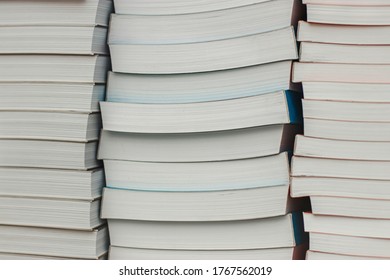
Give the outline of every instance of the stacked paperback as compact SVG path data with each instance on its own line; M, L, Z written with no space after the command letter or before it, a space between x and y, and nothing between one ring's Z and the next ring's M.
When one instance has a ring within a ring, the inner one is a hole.
M311 196L312 212L304 214L305 230L310 233L310 250L307 255L307 259L390 259L390 93L390 2L382 0L365 1L361 0L306 0L308 22L299 22L298 39L301 43L301 51L300 62L294 65L294 82L303 82L304 94L303 108L304 122L304 136L297 136L292 168L292 196L297 197Z
M101 102L103 128L99 150L99 158L104 160L107 186L103 192L102 217L108 220L111 245L109 259L283 259L302 258L305 252L305 243L300 212L305 200L294 200L289 197L289 155L295 134L300 131L300 92L294 92L290 80L292 60L298 57L293 26L301 16L303 10L299 1L274 0L270 1L164 1L164 7L157 1L134 1L116 0L116 14L112 15L108 40L112 58L113 72L109 73L106 102Z
M24 1L6 0L0 2L0 197L0 259L93 259L104 258L108 248L108 230L99 216L101 191L104 184L104 174L96 155L101 122L98 102L104 99L106 73L109 67L108 49L106 43L107 25L113 2L105 0L67 1Z

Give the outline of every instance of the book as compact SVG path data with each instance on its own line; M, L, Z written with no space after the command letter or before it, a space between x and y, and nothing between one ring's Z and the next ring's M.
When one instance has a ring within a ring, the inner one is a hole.
M49 256L43 256L35 255L23 254L5 253L0 253L0 260L65 260L70 258L65 258Z
M86 142L98 139L101 125L100 114L86 114L62 112L26 111L0 111L0 139L25 139L48 140L58 140L67 141Z
M389 180L390 178L388 171L390 167L390 161L380 161L362 160L334 159L314 158L293 156L292 161L292 167L291 171L293 176L325 177L338 178L347 178L377 180Z
M4 253L0 253L0 260L47 260L74 260L78 258L72 258L58 257L48 256L38 255L24 254ZM105 254L98 258L98 260L106 260L107 258L107 254Z
M2 11L0 17L0 26L24 26L29 25L42 26L93 26L97 25L106 26L108 25L109 15L113 10L113 2L109 0L93 0L73 1L59 0L47 2L48 1L36 1L22 0L18 1L10 0L2 0L0 3L0 10Z
M314 4L333 5L337 5L366 6L384 6L388 4L388 0L368 0L370 1L364 0L303 0L303 4Z
M383 142L390 141L390 122L378 122L356 121L349 121L331 120L308 118L304 118L304 133L306 136L313 137L331 139L354 141L364 141Z
M3 225L28 226L55 228L85 230L90 230L103 224L103 221L99 218L100 208L100 200L89 201L77 200L70 200L47 198L6 197L0 197L0 207L1 211L0 222Z
M326 43L304 42L300 43L300 62L340 63L363 64L374 64L385 65L390 63L390 45L357 45L335 44Z
M221 40L257 34L285 28L297 24L296 20L301 17L298 13L302 11L301 6L301 2L297 0L273 0L227 9L184 14L147 15L135 14L133 10L129 15L119 14L112 14L110 24L109 44L140 44L144 45L153 44L165 45L166 44L185 44ZM259 18L259 14L267 15Z
M101 196L102 188L105 184L103 169L100 168L87 171L58 169L49 169L13 167L0 167L0 196L50 198L74 199L89 200L93 200Z
M98 102L104 100L105 94L105 85L99 84L90 84L58 83L39 83L35 82L25 83L19 83L1 83L0 97L2 101L0 103L0 111L45 111L68 112L73 112L90 113L100 111Z
M146 221L124 220L109 220L111 244L110 245L131 248L174 250L242 250L261 249L282 248L290 248L305 242L306 234L294 225L294 221L302 218L301 214L295 213L283 216L264 219L260 219L220 222L162 222Z
M310 234L310 250L322 252L327 253L331 253L343 255L348 255L364 257L374 258L389 258L390 242L388 238L373 238L339 235L318 233L312 232Z
M170 75L149 75L129 74L109 72L107 86L106 101L110 102L133 103L147 103L149 104L160 103L172 104L177 103L187 103L213 101L232 99L252 96L287 90L300 90L290 82L292 61L283 61L279 62L227 70L202 73L197 73Z
M324 100L344 101L365 102L379 102L390 103L390 95L387 93L390 92L390 84L376 84L370 83L364 84L356 82L352 83L330 82L304 82L302 85L305 99Z
M229 9L259 3L267 2L270 0L258 0L220 1L216 2L211 0L205 0L194 2L190 0L179 1L177 0L171 0L165 1L163 7L158 0L135 0L131 1L123 0L114 0L115 8L115 12L118 14L130 14L153 15L176 14L186 14Z
M0 82L44 82L87 83L105 83L107 72L109 68L109 58L106 56L92 56L70 55L47 55L14 54L10 55L0 55Z
M322 196L345 197L375 199L383 199L390 200L390 191L388 187L390 180L360 179L343 178L321 177L316 177L300 176L300 177L291 177L291 191L290 193L292 197Z
M315 214L357 217L365 218L386 219L390 218L390 201L382 198L380 199L353 198L347 197L333 197L315 196L311 196L310 198L312 206L312 212Z
M271 217L285 215L290 212L302 208L306 201L291 201L288 194L288 186L283 186L260 187L256 188L220 191L176 191L176 192L128 190L122 189L104 188L101 215L103 219L149 220L158 221L191 221L195 222L204 221L230 221Z
M153 249L131 248L115 246L110 246L109 255L110 260L190 260L281 260L304 259L305 248L304 244L294 247L263 249L233 250L173 250Z
M390 103L362 102L332 101L312 100L308 100L302 100L303 112L304 118L309 118L329 120L364 122L389 122L390 120L388 113L390 109Z
M108 48L106 44L107 36L107 28L90 26L39 26L34 25L32 26L2 26L0 29L0 53L5 54L83 54L87 55L100 54L108 54Z
M310 22L346 25L390 25L390 21L388 16L390 13L390 6L388 2L383 5L360 6L359 3L355 2L351 4L352 1L343 5L338 3L325 5L307 2L307 21Z
M222 131L203 133L173 133L168 134L146 133L124 133L102 130L100 137L100 142L98 158L105 160L125 160L155 162L193 162L229 160L259 157L278 154L285 151L291 151L293 147L293 139L295 134L301 131L300 125L287 125L272 125L241 129Z
M288 27L282 29L264 33L221 40L183 44L132 44L129 42L113 43L109 43L113 71L123 73L154 74L190 73L223 70L287 60L292 60L298 58L295 39L295 35L293 27Z
M195 132L218 131L276 124L291 123L299 123L301 119L299 108L300 93L291 92L277 92L273 93L243 98L211 102L206 102L179 104L142 104L107 102L100 102L103 121L103 127L105 130L121 132L154 133L182 133Z
M87 231L46 228L16 226L0 225L0 251L3 253L24 254L46 256L73 258L78 259L97 259L106 254L108 247L108 232L107 227L102 227L92 230Z
M350 25L336 25L313 23L302 21L300 21L298 25L297 40L303 42L310 42L353 45L390 45L390 38L387 36L390 31L390 26L372 26Z
M376 238L388 238L390 234L390 219L373 219L358 217L329 216L327 215L315 215L311 213L303 213L304 220L305 232L311 232L331 234L345 235L350 236L371 237Z
M38 140L8 140L0 139L0 166L7 167L22 167L45 168L51 168L72 169L85 170L98 167L100 164L96 157L98 143L96 142L81 143L73 142L52 141Z
M309 157L331 159L365 160L388 161L390 160L390 142L373 142L351 141L344 141L329 139L313 138L300 135L297 136L295 140L294 156Z
M306 260L385 260L389 258L372 257L364 256L359 256L347 255L330 253L326 253L313 251L309 250L306 255Z
M293 70L293 82L335 82L348 83L377 84L389 84L390 82L389 75L390 77L390 65L349 64L317 63L305 63L294 63Z
M111 160L104 160L106 179L107 187L132 190L157 191L184 191L188 192L199 191L216 191L240 189L246 189L275 186L283 186L287 187L289 183L289 159L287 151L276 155L265 157L252 158L237 160L202 162L147 162L133 161Z

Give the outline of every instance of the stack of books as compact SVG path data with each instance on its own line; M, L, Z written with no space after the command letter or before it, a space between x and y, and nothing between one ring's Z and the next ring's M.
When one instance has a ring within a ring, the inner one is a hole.
M95 259L105 257L108 247L108 230L99 216L101 191L104 184L104 174L96 154L101 123L98 102L104 99L106 73L109 67L108 49L106 44L107 25L113 2L104 0L68 1L31 1L5 0L0 2L0 208L0 259L51 259L60 258Z
M284 259L301 258L306 251L301 218L299 211L304 205L305 200L294 200L289 197L289 155L295 134L301 130L300 92L293 92L290 78L292 61L298 57L293 26L304 11L299 1L274 0L270 1L164 1L164 7L157 1L115 1L116 14L111 17L109 40L113 69L109 75L106 102L101 102L103 129L98 158L104 160L107 185L103 192L102 218L108 219L111 240L110 259Z
M306 0L308 22L299 22L298 39L301 43L301 53L300 62L294 65L294 82L303 82L304 94L303 108L304 120L304 136L297 136L292 168L292 195L296 197L311 196L312 213L304 213L305 231L310 232L310 248L307 259L390 259L390 96L390 2L379 0L366 1L362 0Z

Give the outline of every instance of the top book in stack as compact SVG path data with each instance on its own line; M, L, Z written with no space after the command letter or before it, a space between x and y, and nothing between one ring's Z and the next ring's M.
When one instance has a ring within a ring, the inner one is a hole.
M135 9L133 13L142 13L143 7L149 7L150 11L145 14L117 14L112 16L109 38L109 44L111 52L114 72L146 74L166 74L203 72L237 68L262 64L279 61L297 59L297 54L293 29L291 28L300 16L298 6L301 4L294 0L276 0L272 1L251 1L235 7L231 7L226 3L218 3L222 6L207 2L192 9L190 3L182 3L182 9L175 10L171 13L166 13L150 16L153 12L153 6L158 7L155 3L139 3L140 10ZM119 7L128 6L118 1ZM130 6L137 5L136 1L131 1ZM124 8L124 11L133 11ZM260 18L259 14L265 14Z

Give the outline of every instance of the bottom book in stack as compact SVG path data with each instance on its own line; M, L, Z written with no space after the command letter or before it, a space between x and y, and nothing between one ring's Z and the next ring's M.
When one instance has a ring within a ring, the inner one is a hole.
M89 230L80 230L60 229L37 227L11 226L2 225L0 228L0 259L14 260L21 259L76 259L95 259L104 258L107 251L108 243L108 234L107 227L100 227Z
M273 259L277 260L290 259L300 259L305 255L306 247L303 232L299 229L302 224L301 214L295 213L271 218L234 221L204 222L173 222L122 220L109 220L111 243L109 258L117 260L130 259L142 259L146 260L161 259L235 259L250 260Z
M389 142L348 141L342 140L313 138L297 136L292 168L292 197L299 197L310 196L312 207L312 213L304 213L304 230L310 233L310 249L307 254L306 259L390 259L390 191L388 187L390 182L389 169L390 165Z

